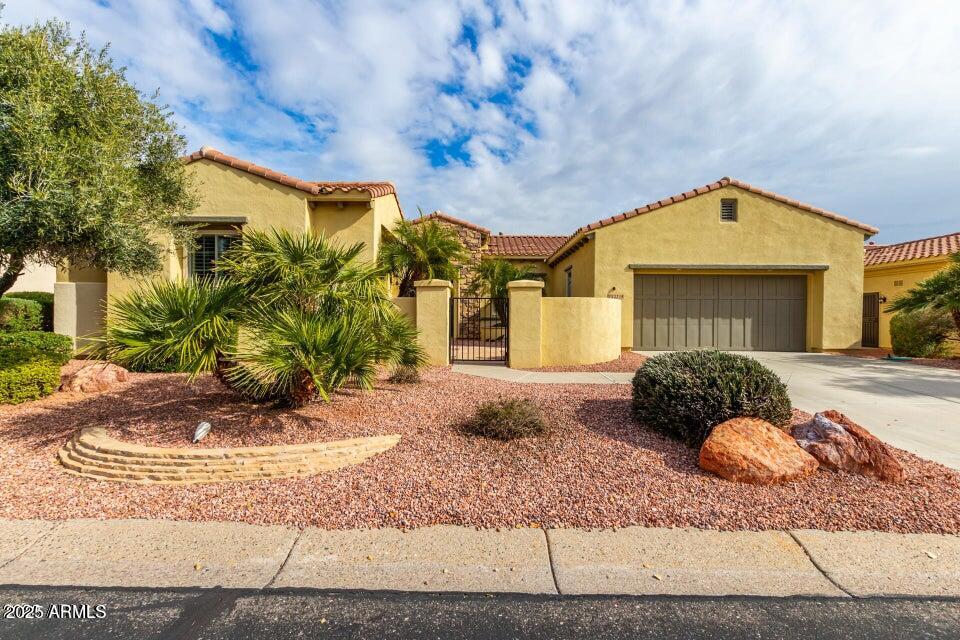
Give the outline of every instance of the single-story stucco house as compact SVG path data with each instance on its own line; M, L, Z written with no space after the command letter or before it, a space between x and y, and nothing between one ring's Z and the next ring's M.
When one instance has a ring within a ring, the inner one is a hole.
M621 315L621 348L651 350L704 347L739 350L816 351L859 347L861 340L864 243L878 229L727 177L718 181L581 227L569 236L492 236L488 230L439 212L431 217L474 234L483 253L504 257L516 262L535 263L546 284L544 296L611 297L623 300Z
M618 299L621 349L660 349L714 347L725 349L807 351L855 348L861 344L865 240L878 231L873 227L730 178L724 179L584 226L567 236L504 235L440 212L423 217L455 227L474 257L494 256L531 265L544 284L543 296ZM206 147L185 159L199 178L201 202L189 221L201 225L197 247L186 252L171 245L163 276L174 278L204 273L243 228L278 228L322 231L342 243L365 242L368 259L376 258L382 239L403 217L394 186L387 182L320 182L299 180ZM64 267L57 273L55 319L56 331L73 336L91 336L103 331L108 301L132 289L138 282L114 274Z
M274 227L297 231L324 232L329 239L344 245L363 242L366 248L363 257L371 261L376 258L384 231L389 232L403 216L394 186L388 182L325 182L303 181L225 154L205 146L185 159L198 178L200 205L186 222L199 225L197 246L187 252L170 242L162 274L169 279L201 275L212 270L215 260L245 228L264 230ZM99 335L105 326L109 301L134 289L142 281L94 269L74 269L66 266L58 269L55 287L55 332L83 339Z
M863 347L891 348L890 321L893 314L886 310L887 303L891 302L923 280L948 266L951 255L960 252L960 232L888 245L868 244L865 248L864 316Z

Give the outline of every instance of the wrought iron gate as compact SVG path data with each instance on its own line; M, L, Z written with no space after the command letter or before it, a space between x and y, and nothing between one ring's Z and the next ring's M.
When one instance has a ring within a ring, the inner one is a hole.
M861 347L879 347L879 328L880 306L880 293L863 293L863 323Z
M450 304L450 362L507 361L509 342L508 298L481 298L453 297Z

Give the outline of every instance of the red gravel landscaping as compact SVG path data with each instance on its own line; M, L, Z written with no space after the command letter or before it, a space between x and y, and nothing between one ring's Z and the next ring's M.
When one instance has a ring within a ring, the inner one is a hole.
M629 351L621 354L618 359L604 362L586 365L575 365L563 366L543 367L529 370L551 372L634 372L641 367L648 357Z
M486 527L535 526L687 526L728 530L773 528L868 529L903 532L960 533L960 473L896 450L910 477L905 484L890 485L856 476L823 471L804 481L770 488L733 484L698 470L696 451L633 423L630 416L629 385L523 385L454 374L448 369L432 369L415 386L380 383L375 391L339 393L332 404L318 404L296 411L268 409L244 403L208 376L189 386L176 374L136 374L112 391L90 396L62 393L36 402L0 408L0 518L151 518L236 521L344 528L392 526L405 528L441 523ZM358 466L307 478L188 486L148 486L98 482L65 474L54 460L58 448L82 426L105 425L115 437L147 444L187 446L195 424L205 418L214 424L213 432L201 443L206 447L292 443L391 433L403 435L398 446ZM528 397L539 405L553 430L548 437L503 443L462 435L457 426L481 401L499 397Z

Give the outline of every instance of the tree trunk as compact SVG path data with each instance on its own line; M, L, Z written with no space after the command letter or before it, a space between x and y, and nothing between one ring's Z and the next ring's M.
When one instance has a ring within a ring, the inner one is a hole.
M15 283L18 278L22 273L25 267L25 257L12 254L9 259L7 268L0 277L0 295L6 293Z
M960 309L954 309L951 313L957 332L957 336L960 340Z
M301 371L297 376L297 380L288 399L291 407L296 408L304 406L315 399L317 395L317 389L312 376L306 371Z

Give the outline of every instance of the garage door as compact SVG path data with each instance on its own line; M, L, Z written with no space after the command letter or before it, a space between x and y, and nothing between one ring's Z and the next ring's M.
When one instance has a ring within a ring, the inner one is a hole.
M806 318L806 280L804 276L637 275L635 279L634 318L634 348L650 350L713 348L733 350L805 351Z

